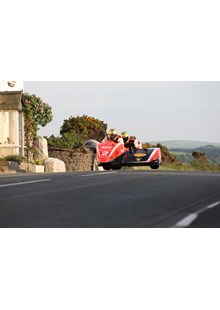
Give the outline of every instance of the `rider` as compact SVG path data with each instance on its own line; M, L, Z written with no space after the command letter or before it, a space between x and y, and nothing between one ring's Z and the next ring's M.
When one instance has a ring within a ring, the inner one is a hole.
M124 144L124 141L120 135L118 135L117 131L115 129L111 128L112 129L109 129L105 137L102 141L102 142L111 141L115 142L116 143L120 143Z
M129 136L131 135L127 132L125 131L121 133L121 136L123 139L125 147L129 148L131 150L138 150L142 149L142 145L141 142L139 142L135 136Z

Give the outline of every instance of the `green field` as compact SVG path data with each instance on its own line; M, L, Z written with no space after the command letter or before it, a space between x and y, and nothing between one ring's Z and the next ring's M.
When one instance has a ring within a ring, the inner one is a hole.
M211 163L219 165L220 163L220 143L205 142L199 141L190 141L172 140L174 141L169 141L149 142L154 145L155 145L159 143L164 146L168 149L170 153L174 154L182 163L188 163L192 161L193 157L192 158L192 153L193 151L197 151L204 152L210 162Z
M196 141L178 140L172 140L168 141L152 141L148 143L152 144L154 145L158 143L159 143L165 146L169 149L193 149L209 145L211 145L215 147L219 147L220 149L220 143L207 142L201 141Z

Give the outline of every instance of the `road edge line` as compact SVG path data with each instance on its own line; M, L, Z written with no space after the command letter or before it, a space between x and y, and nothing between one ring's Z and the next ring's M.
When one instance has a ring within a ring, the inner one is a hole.
M218 201L209 205L204 208L203 208L196 213L191 213L178 222L172 227L177 228L183 227L181 228L187 227L198 217L200 213L202 213L208 209L210 209L215 207L219 205L220 205L220 201Z

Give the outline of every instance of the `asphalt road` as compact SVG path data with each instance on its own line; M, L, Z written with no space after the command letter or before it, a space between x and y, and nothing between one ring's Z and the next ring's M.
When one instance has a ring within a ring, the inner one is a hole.
M36 174L0 175L0 228L7 228L116 228L199 227L220 227L220 173L171 171L154 170L140 171L128 170L124 171L96 172L78 172L58 174Z

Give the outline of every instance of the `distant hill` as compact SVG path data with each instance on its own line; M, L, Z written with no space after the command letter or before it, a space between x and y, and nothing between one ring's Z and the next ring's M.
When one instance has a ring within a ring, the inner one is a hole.
M189 162L193 159L192 154L193 151L200 151L205 153L209 160L211 162L215 164L220 164L220 143L205 142L197 141L186 141L177 140L173 141L167 141L149 142L154 145L158 143L167 147L168 150L178 158L181 162L185 163Z
M171 140L169 141L153 141L149 142L149 143L154 145L158 143L159 143L165 146L169 149L195 149L200 147L209 146L219 147L220 149L220 143L204 142L200 141L196 141L178 140Z

